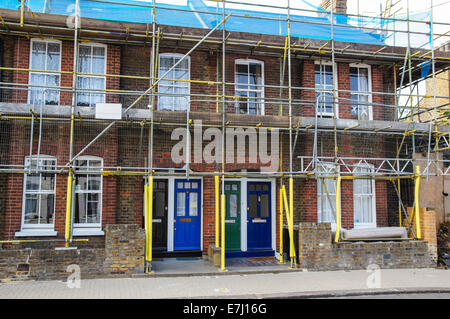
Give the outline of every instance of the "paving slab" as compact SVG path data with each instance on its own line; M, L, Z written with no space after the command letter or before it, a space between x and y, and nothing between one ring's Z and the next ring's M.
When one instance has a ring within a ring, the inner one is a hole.
M373 273L365 270L347 271L293 272L219 275L217 271L214 275L206 275L167 277L89 279L83 279L82 273L78 288L74 287L70 288L66 281L57 281L13 282L0 284L0 298L5 299L23 298L28 299L69 299L73 298L82 299L109 299L113 298L124 299L155 299L162 298L166 299L243 298L259 299L264 298L299 298L332 296L337 294L352 293L364 294L387 293L402 291L418 292L425 291L431 292L444 291L450 291L450 271L438 269L382 269L379 273L379 285L374 288L372 278Z
M218 267L214 266L206 258L198 257L179 257L177 258L158 258L152 262L152 268L153 272L150 274L138 274L133 276L133 278L156 277L196 276L203 275L209 276L222 275L245 274L268 273L273 273L297 271L303 271L300 269L290 269L288 263L280 264L275 257L232 258L228 258L226 262L226 272L220 272Z

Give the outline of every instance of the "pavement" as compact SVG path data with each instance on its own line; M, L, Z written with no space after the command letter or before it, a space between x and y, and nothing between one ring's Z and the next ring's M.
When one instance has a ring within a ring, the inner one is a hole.
M287 265L281 265L265 260L255 260L256 266L251 267L236 260L234 265L230 264L227 272L219 272L217 268L202 259L183 260L171 259L153 262L155 273L127 278L83 279L83 274L68 274L68 279L61 281L15 281L0 284L0 299L138 299L212 299L317 298L331 298L363 296L402 295L406 294L415 295L437 294L443 298L450 297L450 271L443 269L377 269L346 271L308 271L300 269L291 270Z

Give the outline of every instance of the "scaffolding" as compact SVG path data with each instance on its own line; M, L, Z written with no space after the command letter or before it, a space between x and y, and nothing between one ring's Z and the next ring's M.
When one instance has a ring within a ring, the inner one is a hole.
M449 32L435 33L435 25L448 27L448 23L433 21L434 1L430 0L428 20L421 20L411 13L409 0L404 11L395 7L398 2L386 1L384 11L378 18L361 14L340 14L317 7L296 8L287 0L285 5L275 6L232 1L205 1L202 7L182 7L153 3L123 1L85 0L80 10L80 0L71 0L73 24L66 25L66 18L47 17L49 13L59 12L56 4L22 0L18 11L1 10L2 35L28 39L34 37L73 41L73 69L53 71L4 66L0 67L4 78L12 80L0 82L2 99L0 110L1 137L0 172L7 174L47 174L56 172L67 177L67 194L64 243L68 246L72 242L75 180L81 175L124 176L141 176L144 180L144 221L146 233L146 272L151 272L152 252L152 221L153 179L159 176L214 177L215 201L215 247L221 247L221 271L225 271L225 180L230 177L265 178L272 177L278 180L280 262L283 262L283 224L289 228L291 267L296 268L293 233L294 217L294 179L305 181L314 180L323 185L326 192L324 199L331 208L332 218L336 223L335 242L341 241L340 185L347 180L390 181L398 199L398 225L406 221L414 239L421 239L420 223L416 222L416 229L412 229L412 220L406 208L401 186L412 182L415 189L413 199L414 217L419 220L418 190L421 178L432 176L450 176L450 161L442 159L439 155L449 150L449 127L442 124L450 110L447 102L438 105L437 100L448 100L450 96L420 94L417 84L427 79L432 80L436 89L436 75L449 69L450 54L434 50L436 39L450 37ZM280 168L273 172L236 171L227 169L225 132L227 128L244 128L276 130L280 132L280 149L288 142L287 152L280 151ZM236 114L236 106L244 100L232 90L241 83L230 80L226 52L248 56L277 58L280 63L280 84L253 84L256 89L280 93L259 97L245 97L244 102L255 101L272 108L272 114L249 116ZM78 53L81 44L92 42L146 47L151 44L149 77L139 70L135 74L83 72L79 71ZM369 61L381 65L394 80L385 87L358 90L358 95L371 97L357 106L372 111L372 118L359 119L358 112L350 118L340 118L341 105L352 106L354 89L337 86L338 64L345 61L349 63ZM204 120L203 127L221 128L221 159L211 170L191 162L192 155L190 133L194 128L196 120ZM215 78L180 79L166 77L198 48L208 52L217 67ZM167 134L172 128L185 128L187 139L184 165L167 167L156 163L157 154L166 150L153 137ZM101 146L107 150L111 138L123 143L134 143L139 147L117 158L105 159L101 167L86 171L76 163L90 149ZM304 87L293 75L294 66L299 71L299 61L313 58L320 69L330 66L332 82L331 86ZM95 119L93 108L80 106L76 98L82 95L104 95L107 102L123 104L122 119L114 120ZM123 20L116 8L133 8L132 13L144 13L148 20L122 24L111 21L93 20L85 9L111 6L119 16L104 20ZM106 83L128 82L137 84L138 89L97 89L77 87L79 76L103 78ZM57 75L60 80L57 86L39 85L12 81L14 75L33 73ZM158 74L160 47L179 47L184 54L162 74ZM50 168L42 166L38 158L53 146L70 150L65 161ZM244 20L253 25L271 23L279 25L281 31L259 35L257 30L242 37L238 22ZM168 96L188 100L186 111L170 112L157 109L159 99ZM199 86L201 90L180 94L158 91L158 83L168 82ZM24 152L10 153L9 142L19 138L29 141L29 155ZM176 17L182 13L196 17L185 29L167 16ZM305 23L329 34L317 36L298 34L300 25L305 29ZM56 89L61 99L71 100L67 105L49 105L46 99ZM347 145L367 146L366 156L348 156ZM31 91L41 96L38 104L25 102ZM35 167L22 161L24 155L31 157L36 155L38 159ZM69 145L61 145L54 132L69 137ZM259 8L264 11L229 9L227 5ZM326 184L327 180L335 180L334 201ZM431 100L431 108L414 104L414 100ZM416 122L415 117L428 114L428 122ZM171 22L173 26L158 22L158 14ZM317 110L331 109L327 117ZM418 152L426 153L426 158L415 158ZM310 117L304 112L308 107L314 110ZM72 86L61 80L72 77ZM198 105L205 105L209 112L201 111ZM357 170L362 167L370 167L363 174ZM375 108L383 111L374 118ZM280 14L268 14L266 10L274 10ZM299 14L305 14L305 19L299 19ZM349 39L342 38L348 31ZM337 0L331 0L331 9Z

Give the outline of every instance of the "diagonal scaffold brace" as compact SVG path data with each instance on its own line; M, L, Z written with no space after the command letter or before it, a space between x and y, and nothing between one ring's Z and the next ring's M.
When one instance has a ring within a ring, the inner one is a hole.
M183 61L214 32L216 30L233 14L230 13L212 29L198 42L181 58L168 70L143 93L131 104L124 110L122 112L122 116L126 115L128 111L136 105L144 96L148 95L159 82L163 79ZM82 155L85 151L111 128L117 121L115 120L109 124L94 138L77 154L71 159L72 162L77 158ZM61 168L60 173L72 163L68 162Z

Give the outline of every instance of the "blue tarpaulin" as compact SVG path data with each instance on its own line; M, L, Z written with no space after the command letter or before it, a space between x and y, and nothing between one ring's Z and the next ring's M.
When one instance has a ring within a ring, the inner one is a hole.
M203 0L188 0L186 5L175 5L156 2L156 24L208 29L215 27L222 17L222 11L221 7L208 6ZM125 0L98 1L92 0L79 0L81 17L107 20L140 23L152 23L152 2L148 2ZM385 45L402 45L398 43L386 43L390 36L387 32L381 30L370 32L366 31L368 25L380 29L396 22L380 18L364 18L358 19L342 15L334 14L333 36L335 40L340 41L366 44ZM227 8L226 14L233 13L226 23L225 27L228 31L287 36L287 14L250 10ZM302 0L306 4L321 12L314 16L305 16L294 14L290 14L291 24L291 36L316 39L331 40L332 36L332 30L330 22L331 14ZM75 0L26 0L27 7L34 12L44 12L52 14L67 15L75 14ZM10 9L18 9L21 1L15 0L0 0L0 7ZM428 39L426 35L421 41L427 43Z

